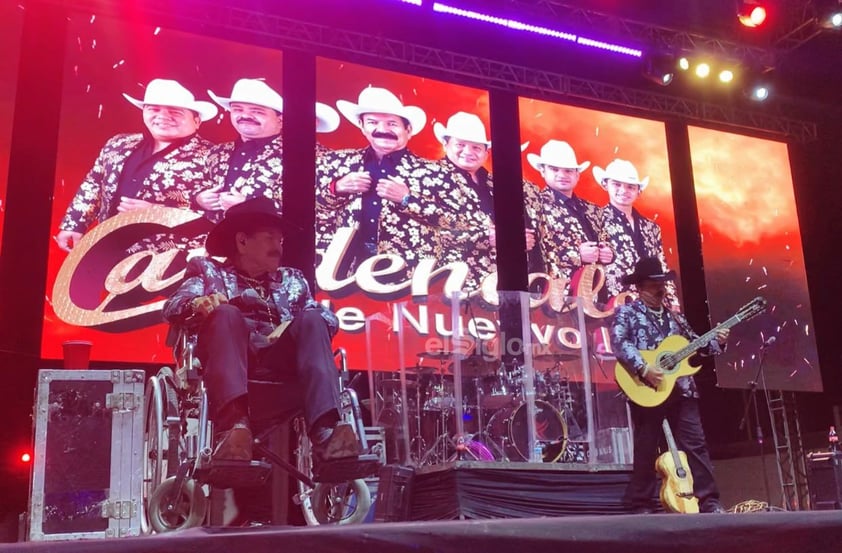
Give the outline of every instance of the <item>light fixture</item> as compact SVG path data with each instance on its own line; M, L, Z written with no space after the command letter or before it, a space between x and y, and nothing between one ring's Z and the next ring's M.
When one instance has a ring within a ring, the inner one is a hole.
M767 100L770 94L770 90L768 86L764 84L757 84L752 87L749 92L749 96L752 100L760 102Z
M710 75L711 69L710 65L706 62L701 62L696 66L694 71L697 77L702 78L706 78Z
M678 61L678 66L680 70L687 71L690 67L690 63L689 59L685 56L682 56Z
M761 26L766 21L767 11L764 5L757 0L741 0L738 2L737 13L738 19L743 26L750 28L755 28Z
M763 74L752 79L748 79L745 87L743 91L745 97L754 102L764 102L769 99L772 93L772 88L770 80L767 74Z
M819 7L819 23L822 27L835 30L842 29L842 0L829 0Z
M661 86L667 86L673 81L675 74L676 62L674 54L662 53L649 53L644 56L644 65L643 74L646 79Z
M731 83L734 79L734 72L729 69L724 69L719 72L718 78L721 83Z

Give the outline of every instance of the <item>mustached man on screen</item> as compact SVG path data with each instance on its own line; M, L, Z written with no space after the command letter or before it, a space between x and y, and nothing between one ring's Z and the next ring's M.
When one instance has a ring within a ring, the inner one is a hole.
M542 176L546 186L541 195L541 211L540 234L542 238L542 250L545 254L550 274L555 277L570 280L577 269L591 263L609 263L613 257L611 249L599 239L601 224L599 220L599 207L574 194L582 172L590 165L590 161L578 162L574 150L566 141L550 140L541 149L539 154L528 153L527 160Z
M217 145L211 152L208 164L213 186L196 196L197 207L205 211L207 217L214 221L220 220L224 212L231 207L251 198L264 196L275 201L283 209L283 147L281 133L283 125L283 100L280 94L270 87L261 79L240 79L235 84L228 98L218 96L208 89L208 94L221 106L230 113L230 122L239 135L237 140ZM325 104L316 103L316 132L327 133L334 131L339 126L339 114Z
M174 80L155 79L149 82L142 100L123 94L130 103L141 110L145 130L141 133L116 135L107 141L68 207L55 238L60 248L68 252L91 226L116 214L145 208L155 204L190 209L191 199L204 188L206 176L205 162L212 144L197 134L200 124L216 116L217 108L211 102L197 101L191 92Z
M339 267L340 278L354 271L362 261L375 254L392 253L402 256L409 271L423 258L439 258L441 248L438 235L439 229L460 226L466 191L452 182L450 174L438 163L421 158L407 149L408 142L424 128L427 117L420 107L403 104L398 97L386 89L371 87L360 92L357 103L343 100L337 102L338 111L350 122L358 127L369 144L365 148L334 151L321 156L317 165L317 252L322 253L329 247L339 229L354 229L354 236Z

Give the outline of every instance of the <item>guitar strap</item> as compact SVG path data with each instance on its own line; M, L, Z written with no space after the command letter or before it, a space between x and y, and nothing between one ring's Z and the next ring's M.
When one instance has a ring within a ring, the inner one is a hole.
M677 316L672 310L665 307L669 314L669 317L675 322L678 327L686 333L688 337L692 339L697 335L696 333L682 317Z

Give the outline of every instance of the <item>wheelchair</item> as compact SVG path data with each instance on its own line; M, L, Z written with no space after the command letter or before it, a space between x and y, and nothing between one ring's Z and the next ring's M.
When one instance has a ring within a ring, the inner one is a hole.
M283 470L297 481L297 490L292 500L301 507L306 525L358 523L365 519L371 506L370 492L363 478L374 475L386 461L382 443L369 443L362 420L358 399L354 390L347 387L348 375L345 351L340 348L334 352L340 368L337 377L340 384L340 417L355 430L362 453L359 457L326 462L314 468L309 440L301 411L284 411L277 406L278 391L285 384L274 382L248 381L250 410L253 414L262 404L265 408L255 424L254 457L252 461L213 461L213 423L209 419L207 394L202 382L200 362L194 354L195 337L180 331L174 348L175 370L165 366L148 379L145 397L143 504L142 531L161 533L203 525L210 517L210 490L264 485L274 469ZM270 448L268 437L291 420L295 434L292 464Z

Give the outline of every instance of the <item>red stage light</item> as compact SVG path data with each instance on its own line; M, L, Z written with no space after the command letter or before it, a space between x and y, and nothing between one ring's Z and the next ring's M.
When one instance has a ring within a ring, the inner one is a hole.
M741 24L747 27L752 28L758 27L765 22L767 15L766 7L755 2L745 1L740 4L737 15Z
M23 463L29 463L31 460L31 456L29 452L23 452L20 457L20 461Z

